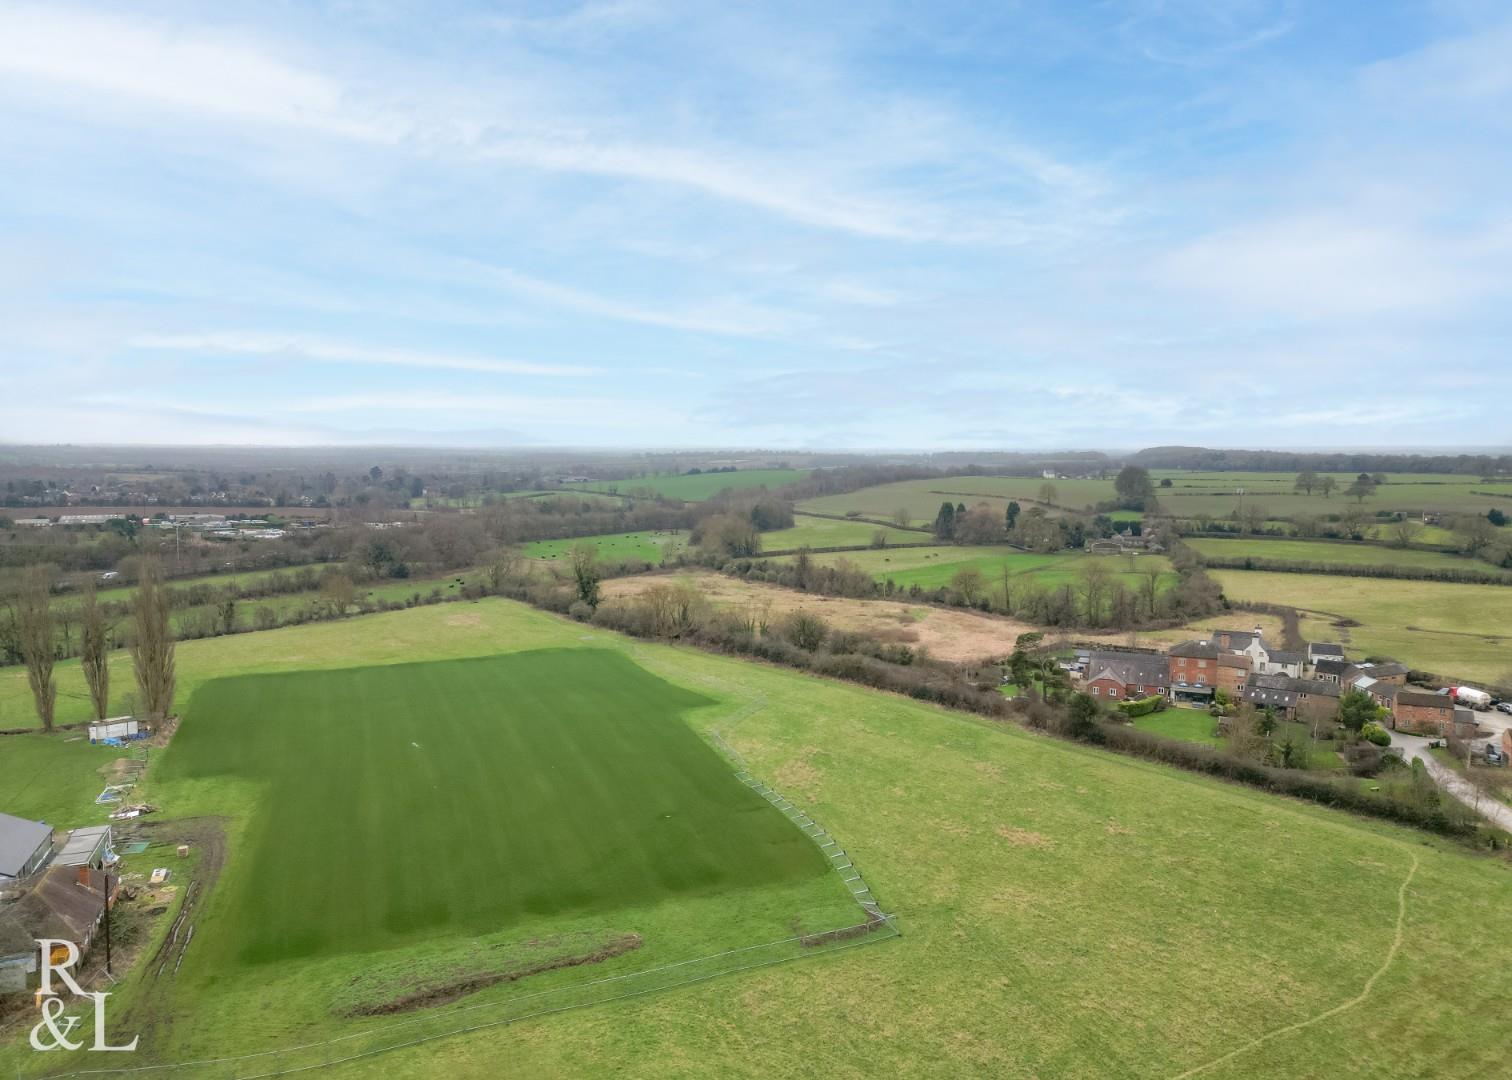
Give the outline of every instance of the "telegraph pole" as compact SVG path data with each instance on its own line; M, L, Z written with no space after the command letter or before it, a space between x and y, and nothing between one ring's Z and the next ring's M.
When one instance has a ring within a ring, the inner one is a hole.
M107 871L104 876L104 898L105 902L104 917L105 947L105 969L107 976L112 976L110 909L110 876Z

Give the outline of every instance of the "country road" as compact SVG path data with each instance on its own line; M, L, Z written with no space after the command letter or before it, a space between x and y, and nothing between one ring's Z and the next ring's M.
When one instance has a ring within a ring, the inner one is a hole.
M1392 746L1401 748L1406 761L1421 760L1430 775L1440 787L1502 829L1512 831L1512 808L1487 794L1481 792L1454 770L1442 764L1428 752L1429 739L1391 731Z

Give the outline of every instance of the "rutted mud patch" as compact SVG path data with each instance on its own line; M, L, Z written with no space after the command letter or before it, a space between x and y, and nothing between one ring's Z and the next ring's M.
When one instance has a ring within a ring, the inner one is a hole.
M612 938L589 952L559 954L532 961L515 961L497 970L475 972L445 980L424 983L417 989L390 999L357 1004L341 1010L341 1015L356 1017L390 1015L448 1004L470 994L501 983L518 981L531 976L578 966L601 963L640 948L644 941L638 933L626 933Z

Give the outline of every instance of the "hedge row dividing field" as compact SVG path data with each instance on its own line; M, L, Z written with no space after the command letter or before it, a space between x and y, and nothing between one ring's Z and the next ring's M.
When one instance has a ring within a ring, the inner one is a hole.
M1172 1076L1209 1064L1203 1077L1497 1075L1505 1049L1486 1035L1486 1018L1462 999L1472 985L1481 1001L1512 999L1512 972L1496 949L1464 946L1512 935L1512 869L1440 839L1024 732L881 693L692 650L641 643L495 599L183 644L180 672L191 701L181 734L149 775L145 794L164 807L164 818L214 809L228 815L228 862L196 928L179 981L156 985L138 968L118 987L111 1012L171 1057L253 1052L303 1039L396 1027L406 1016L362 1024L337 1011L378 977L413 986L439 968L516 954L546 931L561 943L638 935L644 944L596 971L553 971L433 1007L437 1021L462 1025L473 1005L699 953L720 939L731 944L827 904L803 884L828 886L833 878L767 881L716 895L670 895L659 904L543 915L494 932L478 933L482 885L441 863L460 859L505 897L529 897L535 880L509 881L510 866L495 864L520 799L551 790L554 778L538 766L520 770L488 743L500 703L522 701L529 723L718 726L755 774L766 778L837 835L888 909L900 914L903 937L643 996L476 1031L320 1074L465 1079L509 1072L529 1076L810 1075ZM319 813L329 796L290 789L329 784L332 810L316 823L290 824L330 848L353 841L400 881L342 875L283 852L269 823L300 808ZM233 916L273 890L254 879L267 873L290 895L269 910L325 928L325 944L299 959L257 954L258 930ZM392 668L380 688L408 702L368 717L377 696L340 674L276 676L252 696L251 682L211 688L211 679L296 668L332 671L374 665L504 654L508 664ZM372 850L388 833L369 824L405 809L433 822L427 798L458 809L457 836L427 841L393 822L394 853ZM722 850L737 834L725 819L689 819L689 842L704 845L715 866L733 858ZM633 786L637 762L589 793L656 799ZM542 667L539 680L518 667L523 649L577 651ZM382 908L358 893L398 896L415 918L384 925ZM300 750L369 779L320 776L292 759ZM95 769L81 744L65 744L52 769ZM39 1067L29 1050L0 1051L0 1074ZM478 793L480 771L526 787L522 793ZM685 740L661 730L672 763L699 760ZM597 756L568 730L541 743ZM0 791L9 791L15 754L0 744ZM557 843L596 842L582 831L543 826ZM357 927L374 927L370 942L330 913L350 906ZM641 836L599 816L590 830L612 829L637 847Z

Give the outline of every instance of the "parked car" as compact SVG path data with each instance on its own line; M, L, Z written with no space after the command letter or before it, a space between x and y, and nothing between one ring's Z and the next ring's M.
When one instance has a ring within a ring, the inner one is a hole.
M1498 702L1495 708L1499 711L1509 714L1512 714L1512 701L1504 701Z

